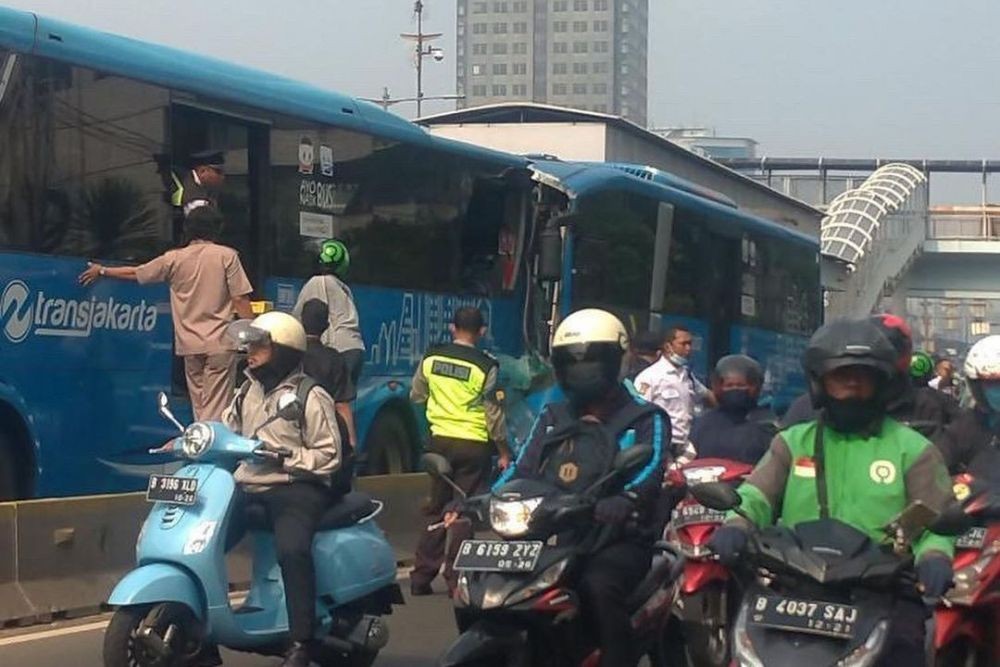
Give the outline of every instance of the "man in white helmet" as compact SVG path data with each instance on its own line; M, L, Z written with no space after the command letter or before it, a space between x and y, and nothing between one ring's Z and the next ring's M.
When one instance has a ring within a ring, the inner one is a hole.
M970 392L975 400L972 410L964 411L948 428L956 466L962 471L969 472L983 484L996 488L1000 487L1000 335L992 335L984 338L974 344L968 353L964 366L964 372Z
M619 488L597 502L594 519L598 522L619 526L615 537L600 551L590 556L579 575L578 588L600 638L602 667L630 667L637 663L627 599L649 569L655 536L652 529L671 432L669 416L658 407L631 393L620 380L629 335L620 321L608 312L589 308L569 315L557 328L552 347L552 362L558 382L568 401L548 405L539 416L526 443L494 489L516 478L543 479L571 493L580 492L610 470L615 455L622 449L641 444L652 445L655 454L647 465Z
M293 316L279 312L270 312L259 316L247 325L244 320L231 326L230 333L248 353L247 380L223 415L225 426L241 434L255 434L265 444L288 453L280 460L269 459L242 463L234 474L249 502L262 504L273 527L276 550L285 588L291 646L282 665L286 667L305 667L309 665L315 631L315 579L312 544L317 524L326 509L337 500L337 490L342 487L340 477L350 453L341 440L334 401L322 387L302 372L302 361L307 344L304 328ZM296 421L277 417L279 398L290 392L301 401L301 416Z

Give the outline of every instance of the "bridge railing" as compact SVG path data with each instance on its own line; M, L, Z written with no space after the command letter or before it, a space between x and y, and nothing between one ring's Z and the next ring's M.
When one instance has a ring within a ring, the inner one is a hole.
M946 209L936 207L930 211L928 222L928 238L938 240L955 240L959 239L982 240L993 240L1000 241L1000 207L950 207Z

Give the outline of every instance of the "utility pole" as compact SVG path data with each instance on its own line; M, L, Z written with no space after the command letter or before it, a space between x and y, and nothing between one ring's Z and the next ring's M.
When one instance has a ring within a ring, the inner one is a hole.
M424 4L422 0L414 0L414 11L417 21L417 33L401 33L400 35L403 39L415 41L416 70L417 74L416 89L416 102L417 118L421 117L423 96L422 79L422 66L423 58L427 56L433 56L438 63L444 59L444 51L440 47L430 46L430 42L441 37L443 33L424 33L422 27L422 19Z

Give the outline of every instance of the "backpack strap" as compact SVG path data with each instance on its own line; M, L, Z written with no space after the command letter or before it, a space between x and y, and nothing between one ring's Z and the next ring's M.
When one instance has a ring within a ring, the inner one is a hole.
M296 398L302 406L302 410L299 419L299 426L300 434L304 439L305 419L305 407L310 393L314 387L319 385L311 376L305 375L300 381L296 389Z
M242 423L242 409L244 401L251 387L251 382L247 377L236 390L235 405L236 413Z

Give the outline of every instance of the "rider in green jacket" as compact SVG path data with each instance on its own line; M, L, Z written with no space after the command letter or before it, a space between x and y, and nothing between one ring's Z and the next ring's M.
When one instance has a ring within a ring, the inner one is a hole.
M938 449L919 433L886 416L886 406L893 397L896 350L873 323L863 320L835 320L814 333L803 359L813 401L820 410L818 418L792 427L776 435L768 452L741 487L742 509L761 527L777 522L790 527L823 517L838 519L864 532L877 542L889 541L882 528L908 506L919 501L939 513L953 500L948 472ZM912 543L919 581L926 597L940 597L951 583L953 539L926 531ZM923 664L923 619L927 611L919 605L901 601L893 619L893 649L886 654L907 659L897 664ZM724 563L734 563L747 542L747 521L734 516L714 535L710 544Z

